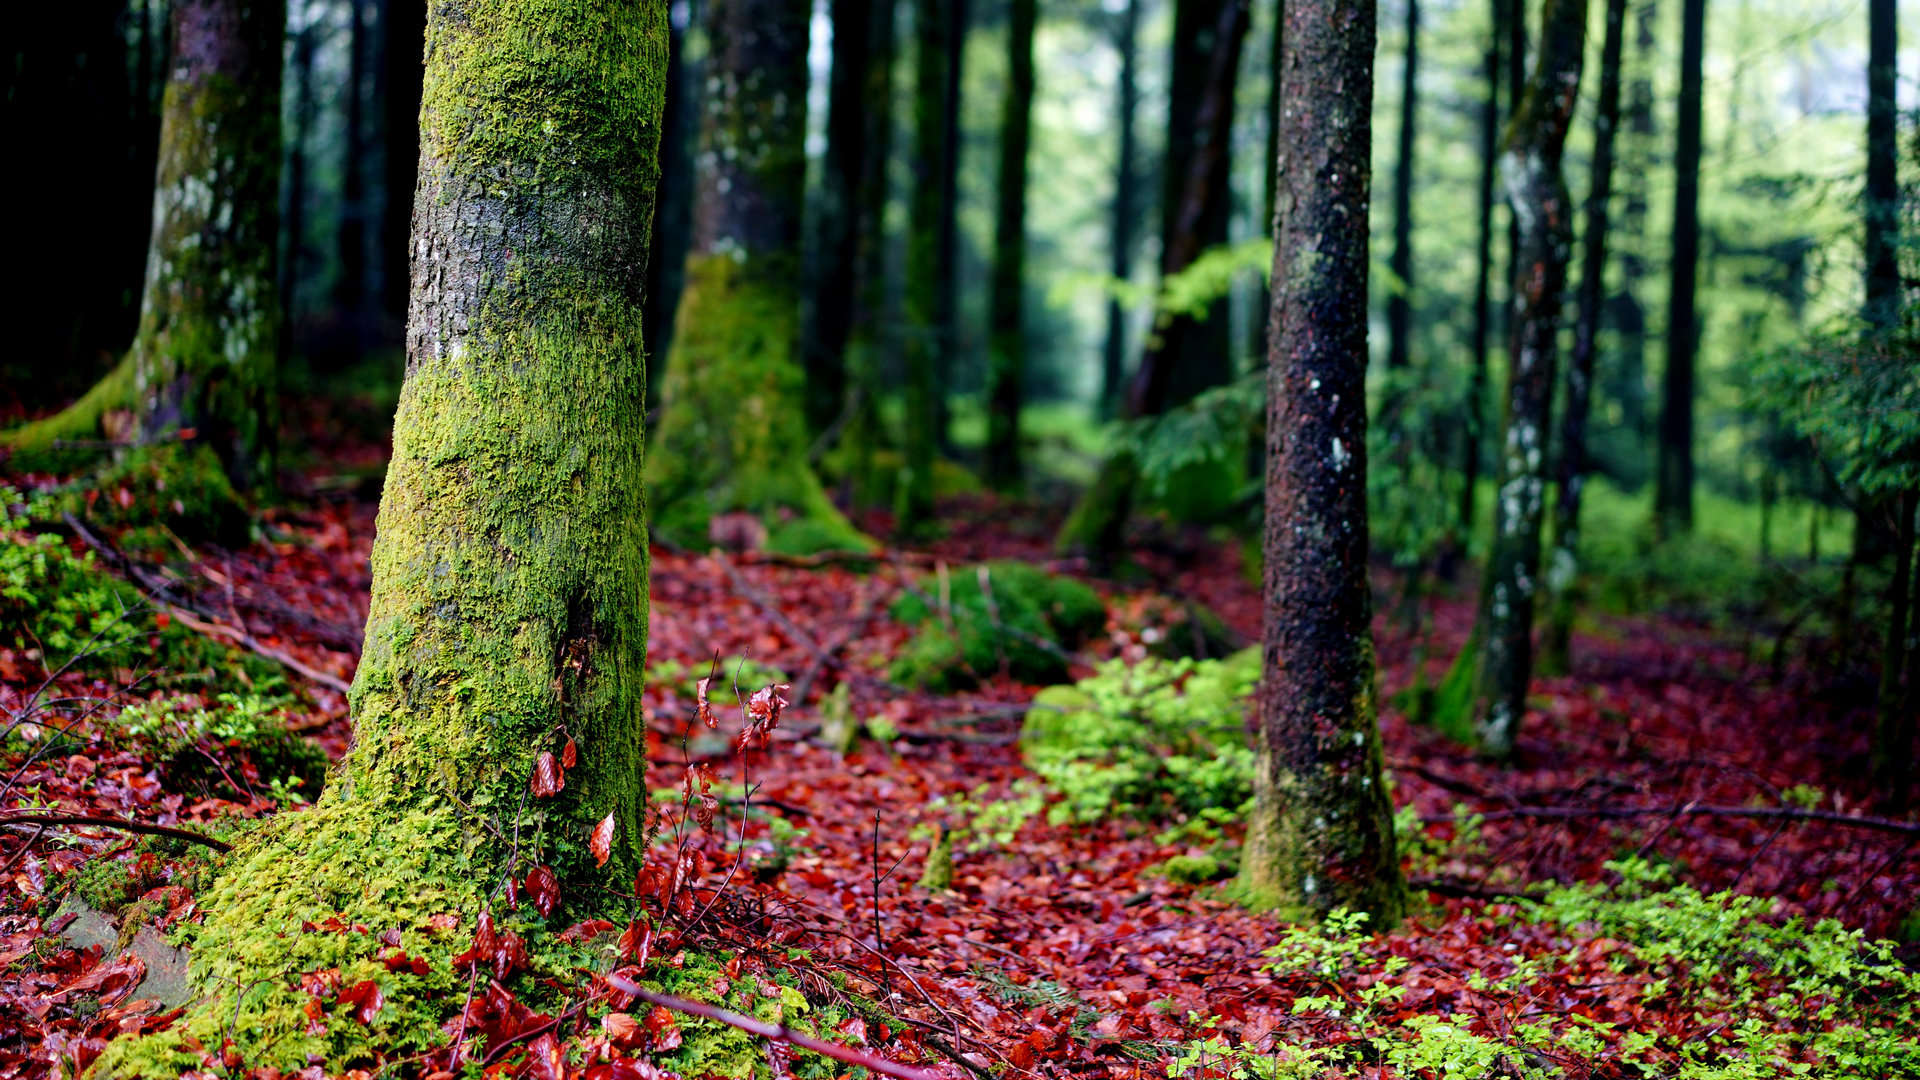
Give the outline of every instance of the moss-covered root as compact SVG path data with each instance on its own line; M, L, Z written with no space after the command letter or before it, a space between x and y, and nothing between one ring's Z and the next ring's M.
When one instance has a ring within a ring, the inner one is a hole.
M75 402L58 413L0 433L0 449L9 470L18 473L41 471L63 471L98 457L98 451L65 447L65 443L101 440L107 436L104 426L112 414L131 410L135 400L133 359L130 354Z
M790 281L749 259L744 264L727 255L695 255L688 260L672 363L662 395L662 419L647 469L656 530L689 545L705 545L712 517L741 511L757 516L767 529L767 549L794 555L829 550L867 552L877 547L833 506L807 460L808 439L801 408L803 374L794 354L799 307Z

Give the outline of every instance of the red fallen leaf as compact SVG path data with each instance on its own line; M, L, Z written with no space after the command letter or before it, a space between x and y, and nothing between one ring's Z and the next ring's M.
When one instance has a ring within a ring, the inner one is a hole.
M453 913L439 913L430 917L428 921L429 930L436 933L440 933L456 929L460 924L460 917Z
M384 1006L384 996L378 983L372 980L364 980L341 990L337 999L338 1003L351 1008L353 1016L363 1025L369 1025Z
M639 1030L639 1023L628 1013L616 1011L603 1016L601 1023L602 1030L613 1043L624 1045L632 1041Z
M99 964L90 972L63 986L51 997L55 1000L79 993L97 992L101 1004L113 1004L130 992L146 977L146 965L139 957L131 953L125 953L113 964Z
M611 812L594 828L590 837L590 851L596 861L596 865L604 867L610 858L612 842L616 826L616 813Z
M157 629L164 630L169 627L171 619L170 614L166 612L160 612L155 615L155 622Z
M836 1030L859 1046L867 1043L867 1029L865 1019L856 1015L845 1020Z
M428 962L422 957L411 957L397 948L391 950L381 958L382 965L390 972L410 972L418 976L426 976L430 970Z
M650 921L645 923L634 919L620 937L618 947L620 956L643 968L647 962L654 934L654 928Z
M529 898L543 917L550 917L559 906L561 895L559 880L552 869L544 865L534 865L525 879L525 888Z
M709 728L717 727L718 721L711 708L709 697L709 689L712 677L708 676L698 680L696 686L696 717Z
M577 942L592 938L614 928L614 923L603 919L592 919L576 923L557 935L560 941Z
M1026 1042L1022 1041L1013 1045L1008 1052L1008 1060L1016 1069L1025 1070L1030 1069L1034 1063L1036 1056L1034 1049Z
M664 1007L656 1005L647 1015L645 1026L652 1049L657 1052L667 1052L680 1047L682 1040L682 1033L671 1012Z
M570 737L563 748L560 758L560 763L563 769L571 769L576 766L578 758L577 742Z
M530 791L536 797L550 797L558 794L564 786L564 774L552 753L543 751L537 756L530 782Z
M531 1057L526 1075L539 1080L564 1080L565 1072L564 1053L550 1031L534 1039L529 1046Z

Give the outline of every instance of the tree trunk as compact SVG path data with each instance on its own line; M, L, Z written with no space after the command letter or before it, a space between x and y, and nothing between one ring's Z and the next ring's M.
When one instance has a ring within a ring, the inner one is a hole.
M1387 310L1389 341L1387 364L1390 371L1405 371L1411 364L1413 253L1412 195L1418 95L1419 0L1404 0L1406 5L1405 42L1402 70L1402 95L1393 191L1394 234L1390 267L1394 277Z
M346 100L344 117L341 201L337 252L340 264L334 299L339 314L346 319L357 344L364 343L366 286L367 222L368 214L365 175L365 107L367 55L369 47L366 6L369 0L348 0L349 17L348 68L346 83L342 90Z
M1898 7L1896 0L1869 0L1869 28L1865 244L1866 252L1866 322L1876 332L1883 333L1900 325L1901 280L1898 257L1899 239L1899 191L1897 171L1897 104L1895 99Z
M1284 0L1274 0L1272 33L1269 48L1267 96L1264 107L1265 135L1265 151L1262 162L1271 163L1277 160L1280 125L1281 91L1279 60L1284 48ZM1258 291L1260 302L1255 317L1249 320L1249 354L1259 364L1264 364L1268 346L1268 320L1265 316L1271 305L1271 292L1263 281ZM1273 226L1277 194L1276 174L1271 170L1266 170L1261 221L1261 228L1271 231ZM1258 450L1258 435L1252 448Z
M427 0L383 0L380 21L383 38L380 86L376 96L382 110L382 215L380 223L380 309L383 317L398 326L406 319L409 293L412 202L418 172L420 104L424 71L423 56Z
M1690 531L1693 517L1693 414L1695 353L1698 339L1695 310L1699 223L1698 207L1702 114L1702 70L1706 0L1683 0L1683 30L1675 169L1675 206L1673 222L1671 285L1662 409L1659 425L1655 509L1656 531L1663 537Z
M1920 507L1920 490L1908 490L1887 501L1896 511L1895 567L1888 595L1889 616L1877 694L1877 717L1871 753L1872 770L1878 794L1896 806L1905 804L1912 781L1913 714L1910 706L1913 687L1902 688L1902 677L1907 674L1910 606L1913 602L1913 565L1915 549L1915 516Z
M1492 537L1475 628L1437 701L1441 729L1458 738L1470 733L1490 757L1510 757L1532 675L1532 624L1539 570L1546 469L1545 456L1556 362L1556 342L1572 241L1571 202L1561 171L1562 153L1577 101L1586 31L1586 0L1545 0L1539 53L1532 78L1510 124L1501 157L1501 173L1514 219L1521 223L1520 245L1513 286L1517 300L1511 337L1506 433L1503 440Z
M1248 23L1245 0L1235 0L1218 9L1220 22L1206 37L1217 44L1194 127L1199 133L1192 156L1167 161L1184 163L1182 193L1161 259L1162 278L1186 269L1200 253L1205 243L1204 225L1228 163L1225 149L1230 135L1234 81ZM1094 483L1076 505L1055 541L1059 551L1087 555L1097 567L1111 567L1120 555L1139 474L1134 453L1123 445L1108 457ZM1178 332L1191 319L1156 319L1156 331L1127 387L1121 410L1123 420L1159 414L1180 401L1183 343L1192 341Z
M1607 0L1591 183L1586 209L1583 258L1573 347L1566 375L1554 524L1554 548L1548 563L1549 617L1543 632L1541 667L1548 672L1563 673L1569 670L1569 643L1578 568L1580 502L1588 461L1586 437L1595 362L1597 333L1605 296L1608 214L1612 183L1615 130L1618 123L1626 0Z
M784 0L712 0L707 7L706 96L694 197L693 232L671 363L662 388L662 417L649 472L657 532L691 546L706 543L714 516L738 512L755 515L766 528L768 549L797 554L823 550L863 550L870 546L830 502L807 461L809 438L803 413L805 378L799 353L800 261L809 11Z
M845 406L848 387L846 356L854 314L859 250L860 198L868 130L866 90L871 62L872 0L832 0L832 54L825 150L816 218L818 261L812 272L811 296L806 306L807 329L803 336L807 374L806 413L810 430L816 434L829 431Z
M1621 170L1623 204L1619 226L1611 228L1619 252L1620 288L1610 304L1610 320L1615 330L1617 346L1605 380L1622 413L1621 427L1631 438L1632 462L1614 462L1614 473L1644 478L1646 441L1649 434L1645 380L1647 317L1638 292L1649 273L1646 258L1649 174L1653 171L1654 131L1652 65L1655 58L1654 26L1657 20L1656 0L1641 0L1636 9L1635 72L1625 94L1625 168Z
M1117 282L1130 279L1134 232L1136 176L1135 116L1137 109L1137 42L1140 0L1127 0L1119 18L1116 45L1120 61L1116 104L1118 132L1111 230L1110 273ZM1111 298L1108 305L1106 337L1103 356L1101 408L1102 418L1112 418L1119 411L1125 380L1126 314L1119 298Z
M467 987L450 959L473 939L468 927L508 878L548 865L564 885L556 926L610 907L601 896L631 882L645 847L645 734L641 695L647 625L648 565L642 491L642 294L665 58L664 3L559 3L531 10L510 0L435 0L429 21L408 361L379 521L366 642L352 697L355 745L314 808L284 815L242 841L213 887L202 891L192 979L200 1002L165 1035L111 1043L95 1076L173 1076L202 1059L182 1046L190 1037L212 1047L231 1034L248 1067L340 1071L418 1037ZM295 973L334 967L351 980L379 976L388 1000L371 1022L309 1023ZM406 951L430 962L426 976L382 972L363 935L293 932L331 918L401 931ZM537 758L574 743L578 757L557 797L528 798ZM584 841L609 816L615 827L610 860L598 867ZM464 924L454 933L427 933L429 917L452 913Z
M700 11L698 0L669 5L669 55L659 150L660 180L650 241L644 338L648 351L648 414L658 411L660 388L670 365L675 318L685 282L685 264L691 240L695 173L693 142L700 125L702 95L699 57L691 55L689 25Z
M923 535L933 526L933 466L943 430L945 379L952 342L952 238L949 229L957 141L947 98L953 82L950 70L957 48L949 39L956 20L954 6L961 0L916 0L914 23L915 45L914 127L911 163L913 182L909 202L905 296L907 389L905 466L896 501L896 530L904 537Z
M965 48L969 25L969 0L946 0L947 28L944 44L947 51L942 98L944 126L950 140L938 180L941 194L937 236L939 288L936 298L939 348L935 352L933 414L937 449L943 453L952 454L950 398L954 390L960 342L958 317L959 199L958 175L965 136L961 123L961 102Z
M896 3L890 0L870 4L867 61L860 86L864 146L854 204L853 304L845 362L848 382L843 441L847 448L845 488L854 505L878 505L895 477L881 475L875 464L876 452L886 439L878 409L883 361L897 347L898 336L887 323L889 281L886 213L890 198L894 111L893 70L896 51Z
M1248 904L1302 919L1343 907L1370 914L1373 929L1386 930L1400 919L1405 903L1376 721L1366 498L1366 399L1369 155L1374 13L1373 0L1287 0L1285 51L1279 64L1287 106L1276 164L1281 208L1276 222L1268 380L1263 677L1257 697L1255 799L1237 888Z
M1021 477L1019 416L1022 402L1025 359L1023 316L1025 212L1031 107L1034 92L1033 45L1038 0L1012 0L1008 29L1009 81L1003 105L994 262L992 273L988 386L988 439L985 447L984 478L997 490L1017 490Z
M1477 241L1474 321L1470 341L1471 363L1468 384L1462 458L1463 481L1457 518L1460 535L1469 534L1474 525L1484 436L1490 330L1492 318L1491 290L1494 222L1494 194L1498 160L1502 33L1512 0L1491 0L1491 24L1483 60L1487 94L1482 106L1480 134L1481 171L1478 194L1479 230Z

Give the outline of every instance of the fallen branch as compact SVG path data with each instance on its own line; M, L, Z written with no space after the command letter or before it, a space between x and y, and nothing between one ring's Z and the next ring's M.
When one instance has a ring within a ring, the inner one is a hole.
M1676 807L1566 807L1538 806L1489 811L1475 815L1483 821L1518 819L1630 819L1643 817L1694 816L1812 821L1910 836L1920 836L1920 824L1885 818L1788 807L1748 807L1698 804L1688 804ZM1450 815L1422 815L1424 824L1446 824L1456 820Z
M853 1048L820 1040L777 1024L773 1024L708 1004L653 992L618 974L609 974L606 978L609 985L629 995L672 1010L720 1022L773 1041L782 1042L849 1064L866 1068L873 1072L903 1080L939 1080L935 1073L896 1063Z
M0 827L23 827L28 826L57 827L89 826L115 829L133 833L166 837L204 845L219 852L231 851L231 845L213 837L186 829L112 817L36 811L0 811Z

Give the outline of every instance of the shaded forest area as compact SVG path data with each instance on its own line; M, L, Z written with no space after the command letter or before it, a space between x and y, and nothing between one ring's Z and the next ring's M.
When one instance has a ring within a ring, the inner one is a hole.
M21 252L0 400L0 1077L642 1080L670 1077L1187 1078L1198 1080L1920 1076L1920 822L1914 760L1920 699L1920 100L1898 0L604 0L110 0L11 22L0 121L21 156L1 180Z

